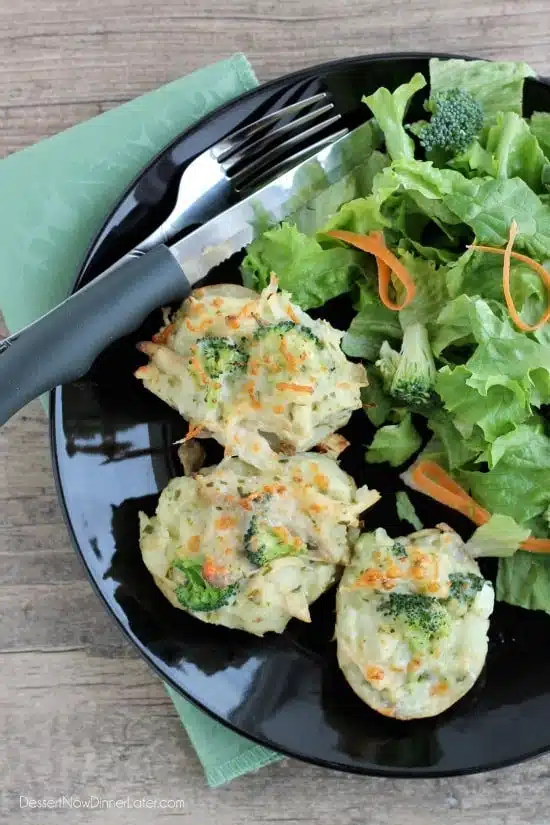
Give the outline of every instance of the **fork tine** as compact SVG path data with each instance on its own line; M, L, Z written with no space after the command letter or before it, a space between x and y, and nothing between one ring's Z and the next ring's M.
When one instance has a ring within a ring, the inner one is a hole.
M252 161L261 152L263 153L270 145L290 132L296 132L301 130L308 123L321 117L334 109L334 103L327 103L325 106L319 107L296 119L270 130L252 142L248 142L243 148L234 152L225 160L218 160L226 173L230 174L230 170L239 164L245 161Z
M233 175L228 175L233 186L238 186L242 185L242 181L274 162L279 160L280 156L297 144L301 143L316 134L326 129L341 119L341 115L337 114L330 118L314 125L307 129L291 137L257 157Z
M336 132L324 137L312 144L300 150L285 158L275 165L261 172L260 175L248 181L245 176L232 178L232 184L234 181L234 191L239 195L246 191L259 188L281 174L289 168L296 165L310 155L314 155L322 149L347 134L349 130L346 127Z
M259 119L256 121L243 127L227 137L210 149L214 157L220 162L225 160L234 152L239 149L252 137L276 123L280 120L287 116L295 114L305 108L312 106L328 97L326 92L322 92L318 94L284 107Z

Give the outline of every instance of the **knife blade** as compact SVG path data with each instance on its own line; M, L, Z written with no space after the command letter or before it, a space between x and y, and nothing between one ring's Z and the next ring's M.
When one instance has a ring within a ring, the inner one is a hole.
M372 123L368 121L335 141L310 158L302 162L178 241L167 246L182 268L189 282L195 284L204 278L210 270L244 248L270 226L274 226L310 202L319 193L342 178L363 161L365 156L365 148L361 141L361 135L372 132Z

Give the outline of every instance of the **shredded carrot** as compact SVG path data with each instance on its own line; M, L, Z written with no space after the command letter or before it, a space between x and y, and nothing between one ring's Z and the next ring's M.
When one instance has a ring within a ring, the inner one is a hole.
M226 317L225 321L226 325L233 329L237 329L241 326L240 325L239 321L237 317L238 316L230 315Z
M419 461L412 470L411 477L415 487L440 503L460 512L479 525L486 523L490 517L489 512L480 507L466 492L462 487L458 484L434 461Z
M167 342L171 334L174 332L175 326L174 324L170 324L161 331L152 336L152 341L155 343L165 345Z
M285 408L284 407L283 405L274 405L273 408L273 412L278 415L284 413Z
M282 541L289 544L291 538L292 538L287 528L283 526L277 526L272 528L272 532Z
M368 681L375 681L384 680L384 669L376 665L372 665L367 667L365 671L365 675Z
M229 529L236 525L236 520L231 516L226 514L219 517L215 520L215 525L216 529L223 530Z
M134 377L141 379L145 378L150 372L149 366L148 365L144 365L140 367L134 372Z
M313 480L317 487L323 492L327 492L329 487L329 480L327 476L320 472L315 475Z
M290 372L297 372L297 360L295 356L289 351L286 339L282 336L280 347L283 356L287 364L288 368Z
M524 550L535 553L550 553L550 539L533 538L529 538L523 542L520 546Z
M204 577L208 580L215 578L219 574L223 574L227 572L227 567L217 564L210 558L205 560L202 569L202 573Z
M191 359L191 365L196 372L200 380L204 384L208 384L208 377L204 371L200 362L197 356L193 355Z
M289 305L286 308L286 313L292 322L296 324L299 324L299 319L292 307L293 306Z
M308 385L303 385L292 383L281 382L276 384L276 388L281 391L289 390L295 392L307 393L311 394L314 392L314 388Z
M383 233L379 231L363 235L347 231L338 230L326 233L330 236L343 241L375 256L377 264L379 296L383 304L389 309L398 311L406 307L413 300L416 290L415 283L409 272L399 259L385 244ZM401 304L397 304L389 297L389 290L392 272L401 283L405 290L405 295Z
M184 443L199 435L202 431L203 428L201 424L190 427L188 432L184 438L182 443Z
M248 371L251 375L256 376L258 373L260 363L258 359L253 358L248 360Z
M256 395L254 386L253 382L248 382L245 387L250 399L251 406L255 409L260 409L262 406Z
M204 304L199 301L197 301L192 296L189 300L189 306L188 310L189 314L194 315L202 315L205 311Z
M185 318L184 323L188 330L192 332L199 332L200 330L200 324L196 326L191 322L189 318Z
M479 526L488 522L491 516L489 512L476 503L459 484L454 481L439 465L431 461L421 461L412 469L411 479L417 489L440 503L460 512ZM520 544L520 548L528 552L539 553L550 553L550 539L534 538L528 538Z
M550 273L539 263L527 256L513 251L513 245L518 229L515 219L511 224L509 232L509 238L505 249L482 245L472 244L467 248L490 253L503 255L503 290L506 304L510 315L515 325L523 332L534 332L550 320ZM514 303L510 288L511 258L521 261L539 275L547 289L548 299L547 309L535 324L528 324L521 317Z
M247 302L238 313L238 318L245 317L252 315L252 313L255 308L256 304L256 300L252 300L254 301Z
M221 297L217 297L212 300L212 304L215 308L219 308L223 305L224 301Z
M272 493L281 494L286 492L286 486L282 484L278 483L274 483L272 484L268 484L264 485L263 490L266 493Z

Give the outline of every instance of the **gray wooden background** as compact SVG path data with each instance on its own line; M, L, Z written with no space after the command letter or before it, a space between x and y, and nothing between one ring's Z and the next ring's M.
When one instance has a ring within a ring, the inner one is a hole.
M120 635L87 584L66 536L52 484L45 416L35 402L0 430L0 810L10 823L47 825L60 819L75 825L91 822L121 825L181 820L196 825L215 820L223 825L322 823L348 825L457 825L546 825L550 820L550 757L481 776L443 780L393 781L336 774L288 760L216 790L206 789L201 768L161 684ZM160 3L125 0L0 0L0 157L152 89L184 73L241 49L249 56L261 80L326 59L391 50L446 50L495 58L526 59L540 72L550 75L550 0L462 0L454 4L433 0L304 0L170 0ZM79 796L185 798L183 813L115 810L92 813L19 809L19 796L52 797L62 794Z

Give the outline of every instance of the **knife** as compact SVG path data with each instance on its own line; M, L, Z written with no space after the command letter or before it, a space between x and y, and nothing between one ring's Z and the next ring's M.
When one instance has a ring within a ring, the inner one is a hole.
M56 386L74 381L86 373L100 353L116 340L134 331L153 310L177 300L183 300L212 268L242 249L267 228L311 205L327 187L342 180L365 157L361 131L372 126L367 122L285 173L170 246L161 245L103 273L36 321L0 342L0 426L28 402Z

